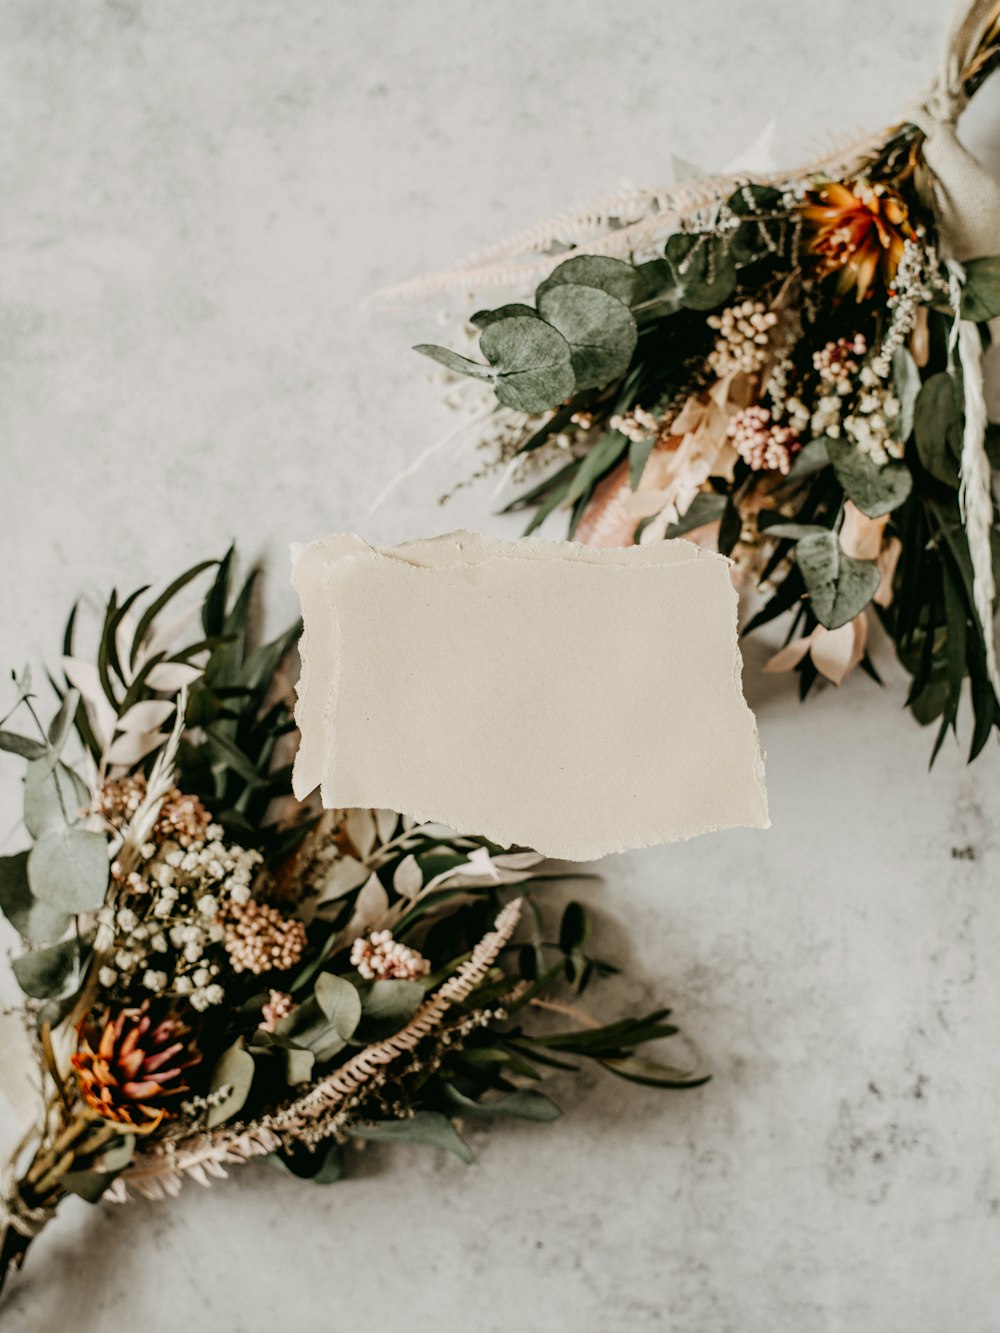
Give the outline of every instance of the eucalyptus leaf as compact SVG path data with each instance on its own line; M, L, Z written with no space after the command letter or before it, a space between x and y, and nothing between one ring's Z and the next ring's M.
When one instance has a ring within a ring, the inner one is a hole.
M452 373L482 380L491 380L492 376L489 367L473 361L441 346L426 344L415 345L413 350L437 362Z
M400 979L396 980L379 979L367 984L361 993L362 1018L354 1039L369 1042L382 1039L397 1031L411 1019L424 1000L426 990L420 982Z
M837 478L847 495L862 513L873 519L891 512L904 503L911 493L913 481L909 468L901 461L891 460L881 465L859 450L849 439L827 437L827 450Z
M315 997L322 1011L341 1037L346 1041L352 1037L360 1021L362 1012L362 999L357 989L350 981L327 972L323 972L317 977L314 990Z
M848 556L841 549L837 536L832 531L806 535L796 544L796 559L808 593L812 610L822 625L829 629L835 629L849 622L869 604L880 582L880 573L875 563Z
M60 938L70 926L70 916L33 897L28 883L27 870L28 852L24 851L11 856L0 857L0 909L23 938L32 943L49 943Z
M80 942L74 937L53 945L28 952L14 959L12 965L15 976L23 991L32 998L43 999L56 998L75 988L80 976Z
M49 828L33 845L28 858L28 877L33 896L58 909L73 915L97 909L103 904L109 876L108 843L104 834L72 825Z
M635 320L627 306L615 297L598 288L569 283L553 285L538 295L538 308L542 318L560 332L569 344L577 389L600 388L623 375L628 368L635 350L638 334Z
M65 745L72 728L81 697L77 689L69 688L64 695L59 709L48 729L49 750L44 759L39 762L50 768L54 767Z
M514 316L538 317L535 309L531 306L521 303L511 303L492 310L481 310L474 313L470 318L470 322L475 326L481 329L498 320Z
M418 1111L412 1116L404 1119L381 1121L351 1126L350 1132L354 1137L367 1140L407 1142L440 1148L452 1153L468 1164L474 1160L472 1152L447 1117L437 1112L429 1111Z
M710 1080L708 1075L697 1076L680 1068L664 1065L659 1062L641 1057L602 1058L599 1063L611 1072L628 1081L647 1086L676 1089L692 1088L704 1085Z
M960 389L954 376L946 371L931 376L922 385L914 408L914 436L918 454L923 465L931 475L953 488L957 488L959 479L958 462L961 452L962 420L962 405Z
M494 386L498 401L505 406L528 413L538 413L554 407L572 394L576 383L569 344L560 332L543 319L516 316L496 321L485 328L480 339L480 349L493 369Z
M574 255L557 266L539 286L536 292L536 302L548 289L561 284L573 284L602 290L626 305L631 305L639 295L643 284L640 275L632 265L622 260L606 256L584 255Z
M213 1068L209 1088L210 1094L229 1089L223 1099L209 1108L207 1115L207 1128L214 1128L235 1116L243 1106L249 1094L255 1073L255 1062L239 1041L227 1049Z
M901 443L905 443L913 432L915 407L922 383L920 372L911 352L903 345L895 350L892 360L892 373L896 396L900 403L900 412L898 426L898 437Z
M26 828L33 838L40 838L51 829L75 823L88 800L89 795L86 785L76 772L60 761L53 768L44 760L29 761L26 769L24 787L24 817Z
M984 323L1000 314L1000 256L991 256L964 261L965 279L963 286L960 312L963 319Z
M790 478L795 479L811 475L824 469L830 465L830 460L826 445L826 436L810 441L796 454L789 474Z

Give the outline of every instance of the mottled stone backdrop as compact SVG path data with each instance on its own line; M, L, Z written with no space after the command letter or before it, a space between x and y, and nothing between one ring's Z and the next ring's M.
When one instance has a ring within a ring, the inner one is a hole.
M774 116L778 157L794 161L839 134L891 121L932 71L945 6L884 0L655 3L650 0L419 0L245 0L0 0L2 282L0 286L0 624L4 664L56 655L62 617L78 593L159 581L237 538L245 559L269 559L268 608L275 624L293 617L286 546L346 527L389 541L469 523L504 532L484 488L437 508L444 478L474 460L440 457L363 524L365 510L386 481L452 425L410 342L438 336L437 309L385 313L360 308L375 287L428 269L610 187L667 179L672 152L712 170L739 153ZM607 988L607 1006L670 1001L716 1076L700 1091L670 1096L585 1074L558 1126L514 1125L475 1135L475 1167L420 1150L368 1151L355 1178L324 1190L260 1168L162 1205L65 1210L10 1288L3 1325L11 1333L300 1329L401 1333L616 1333L649 1327L679 1333L993 1333L1000 1323L995 1261L1000 1240L1000 904L996 746L970 771L951 744L928 777L929 736L903 716L901 683L878 646L886 688L859 676L799 707L792 678L748 678L766 748L774 827L768 835L736 832L606 862L606 884L581 888L637 980ZM6 850L19 846L17 772L0 772L0 825ZM997 97L988 89L968 131L995 156ZM747 663L760 665L768 646L748 641Z

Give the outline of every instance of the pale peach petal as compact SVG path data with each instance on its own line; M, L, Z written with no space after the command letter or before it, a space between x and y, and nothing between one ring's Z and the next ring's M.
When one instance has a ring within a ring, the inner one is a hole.
M835 685L839 685L858 664L864 655L868 630L867 617L863 613L833 631L820 626L813 633L810 649L812 660L818 671Z
M891 605L893 597L893 583L895 571L902 551L902 542L896 537L891 537L885 544L878 557L877 563L881 574L881 580L873 599L876 604L884 608Z
M765 663L763 670L767 672L782 672L794 669L804 658L810 650L813 635L796 638L777 652Z
M852 501L848 500L845 505L844 521L840 533L840 543L844 553L857 559L876 560L881 549L883 533L888 520L888 514L876 519L869 518L856 507Z

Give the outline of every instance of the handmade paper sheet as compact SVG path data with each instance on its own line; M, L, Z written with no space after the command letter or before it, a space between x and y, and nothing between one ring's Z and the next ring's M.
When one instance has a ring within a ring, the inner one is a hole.
M318 785L326 807L381 806L564 859L579 860L734 826L768 826L762 759L753 715L741 695L735 597L727 561L680 540L632 549L604 550L533 540L507 542L464 532L389 549L372 549L356 536L341 535L293 550L293 580L301 599L305 627L298 713L302 739L293 786L301 799Z

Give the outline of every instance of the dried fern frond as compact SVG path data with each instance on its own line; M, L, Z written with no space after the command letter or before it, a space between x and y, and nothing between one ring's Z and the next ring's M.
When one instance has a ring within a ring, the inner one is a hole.
M226 1168L273 1152L306 1124L341 1108L374 1074L413 1049L436 1029L450 1008L464 1000L479 986L516 930L521 917L522 900L516 897L501 910L492 929L476 946L471 955L398 1032L386 1040L368 1046L284 1108L254 1124L221 1130L176 1143L166 1143L136 1158L109 1189L104 1197L119 1203L139 1196L151 1199L176 1196L188 1178L204 1186L227 1176Z
M632 190L603 195L584 208L545 219L505 241L480 250L446 270L383 289L378 295L386 301L418 302L442 292L469 292L501 287L528 290L575 250L586 247L586 253L633 260L649 257L677 227L724 199L747 180L747 173L717 175L648 190ZM883 146L890 131L884 130L838 146L797 168L753 176L756 182L778 186L824 173L835 176L852 170Z

